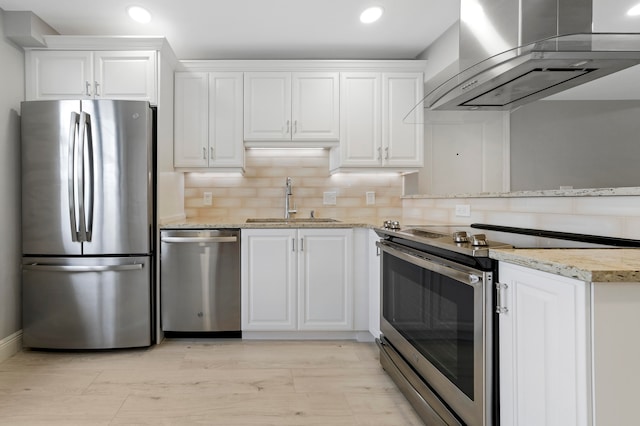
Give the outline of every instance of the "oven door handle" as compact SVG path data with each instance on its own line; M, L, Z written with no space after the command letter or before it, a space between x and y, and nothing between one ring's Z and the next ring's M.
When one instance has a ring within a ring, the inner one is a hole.
M385 241L379 241L375 244L384 252L415 265L448 277L473 287L482 282L484 275L480 272L476 274L458 270L438 263L417 255L415 251L411 250L399 245Z

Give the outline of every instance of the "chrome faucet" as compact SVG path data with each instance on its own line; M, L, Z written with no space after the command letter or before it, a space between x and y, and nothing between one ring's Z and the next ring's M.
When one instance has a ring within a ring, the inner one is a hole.
M291 206L291 201L290 199L292 195L292 181L291 177L287 177L286 179L285 196L285 219L290 219L292 214L296 214L297 212L296 208L295 207L295 203L293 209L291 209L290 204Z

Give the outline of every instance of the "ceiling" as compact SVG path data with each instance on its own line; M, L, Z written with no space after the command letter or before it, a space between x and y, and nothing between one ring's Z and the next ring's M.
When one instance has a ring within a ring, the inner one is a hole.
M31 10L61 34L69 35L164 35L180 60L195 59L413 59L459 18L459 1L453 0L55 0L0 0L0 7L6 11ZM381 5L386 11L380 21L368 25L360 23L359 16L362 10L371 5ZM149 24L137 24L126 15L126 8L132 5L143 6L151 12L153 19Z

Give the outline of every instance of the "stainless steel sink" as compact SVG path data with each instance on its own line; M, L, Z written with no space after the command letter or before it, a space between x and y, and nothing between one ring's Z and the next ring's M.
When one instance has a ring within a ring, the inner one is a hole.
M246 220L246 223L332 223L339 222L339 220L328 218L292 218L288 219L284 218L250 218Z

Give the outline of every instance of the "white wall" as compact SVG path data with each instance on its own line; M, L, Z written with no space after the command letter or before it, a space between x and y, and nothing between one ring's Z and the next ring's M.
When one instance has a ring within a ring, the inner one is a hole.
M24 98L24 55L22 50L4 37L4 11L0 8L0 201L0 227L1 231L0 244L0 342L21 329L21 309L20 261L21 245L20 220L20 134L19 119L20 103Z

